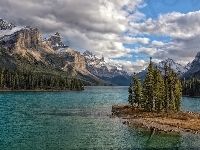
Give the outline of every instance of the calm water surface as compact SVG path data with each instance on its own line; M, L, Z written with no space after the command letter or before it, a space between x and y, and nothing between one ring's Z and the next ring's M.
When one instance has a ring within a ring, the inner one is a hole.
M150 142L148 142L149 136L149 132L145 131L139 131L134 128L123 125L121 119L110 119L107 115L111 114L111 106L114 104L122 104L127 103L128 92L127 91L128 87L85 87L85 91L53 92L0 92L0 150L52 150L85 149L134 149L138 148L142 149L161 148L177 149L200 148L200 136L188 134L175 135L156 133ZM182 110L192 111L200 113L200 99L184 97L182 100Z

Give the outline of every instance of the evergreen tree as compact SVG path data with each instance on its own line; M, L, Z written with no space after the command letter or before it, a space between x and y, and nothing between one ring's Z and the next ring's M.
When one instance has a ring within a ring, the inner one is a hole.
M129 88L128 89L129 94L128 99L129 104L133 107L134 102L133 97L133 93L134 95L133 90L133 86L131 81Z
M173 71L172 75L174 80L173 84L174 83L173 87L174 93L174 97L175 97L174 101L175 105L174 103L175 107L175 110L173 111L179 111L180 109L181 102L182 92L182 87L181 82L178 77L177 74L176 75Z
M164 98L164 107L166 112L174 111L175 112L180 110L180 106L182 93L182 87L179 79L177 75L170 67L165 64L165 70L164 83L165 87Z
M141 104L142 92L142 88L141 84L139 80L136 76L136 73L134 73L133 78L133 85L134 83L133 88L133 94L134 92L133 99L134 103L138 105L139 107Z
M129 96L128 100L131 105L137 104L137 105L142 107L146 111L151 112L155 110L158 112L162 111L164 109L167 113L171 111L175 112L180 110L181 99L182 93L182 88L181 83L176 73L168 67L166 62L165 65L165 71L164 80L160 72L157 68L154 68L150 57L150 63L148 67L148 71L142 87L141 86L139 79L138 80L135 73L134 73L132 81L129 88ZM194 87L193 85L198 83L200 85L200 81L198 82L196 81L198 80L193 80L191 85L190 88ZM186 84L185 80L184 83ZM196 87L195 90L197 89Z
M143 99L142 103L143 103L142 105L146 111L150 111L149 112L153 110L154 103L153 105L154 99L154 68L152 64L152 58L150 58L150 63L148 67L148 71L144 82L143 85L143 91L142 89L143 95Z
M165 87L164 92L164 108L167 113L169 110L169 69L167 65L167 63L165 63L164 68L165 69L164 82Z
M160 72L157 68L155 68L154 73L154 95L155 105L155 109L158 113L159 112L162 110L164 102L164 87L165 89L164 85L164 81Z
M76 90L84 90L82 82L78 79L72 78L70 79L65 76L60 76L62 75L57 76L45 75L37 75L30 72L23 72L13 71L5 69L1 69L0 67L0 89L3 90L69 90L67 89Z

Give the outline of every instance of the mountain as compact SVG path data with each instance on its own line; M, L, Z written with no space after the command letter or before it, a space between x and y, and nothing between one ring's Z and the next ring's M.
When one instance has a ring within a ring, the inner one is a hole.
M160 70L163 75L164 73L164 66L166 62L167 64L168 65L169 65L172 70L179 76L181 76L186 72L188 71L188 67L190 66L186 67L185 67L175 62L173 61L175 60L173 60L169 58L165 60L160 62L157 64L154 65L157 66L159 70Z
M62 59L66 61L64 66L61 67L62 70L68 72L66 71L70 71L73 76L77 76L85 80L88 80L94 83L96 83L104 85L112 85L112 83L104 81L88 71L87 67L88 65L85 57L78 52L72 49L68 46L64 44L62 40L61 36L58 32L48 38L44 39L44 42L57 52L56 53L62 58Z
M197 55L196 55L194 60L190 63L187 63L189 64L185 67L189 68L188 71L183 74L182 77L185 78L198 77L199 79L200 75L200 52L198 52Z
M122 86L129 85L130 83L130 77L126 71L125 71L121 65L117 64L110 64L105 61L103 56L100 58L99 58L94 55L90 51L86 50L83 54L87 61L87 68L89 72L102 79L118 85L124 85Z
M63 44L62 39L60 33L56 32L58 33L56 33L48 38L45 38L44 41L45 42L53 49L57 51L58 50L64 49L68 47L69 46L64 45L64 42Z
M14 28L15 27L17 27L15 25L4 20L0 18L0 30L10 30Z
M8 23L5 20L1 28L0 33L4 33L0 35L0 67L9 69L14 70L28 70L40 74L59 75L66 75L70 77L81 78L84 83L92 85L112 85L112 83L105 81L90 73L87 69L87 62L85 57L78 52L73 50L69 47L63 44L62 39L59 33L57 33L43 40L39 31L37 28L27 27L20 28Z
M164 75L164 66L166 62L168 66L170 66L173 71L180 77L184 76L182 75L184 74L188 71L190 67L190 62L187 66L183 66L177 63L173 60L169 58L165 60L158 63L154 63L153 61L153 66L158 68L161 72L162 75ZM146 69L141 71L142 72L137 73L137 77L143 80L144 80L145 77L148 69L147 67Z

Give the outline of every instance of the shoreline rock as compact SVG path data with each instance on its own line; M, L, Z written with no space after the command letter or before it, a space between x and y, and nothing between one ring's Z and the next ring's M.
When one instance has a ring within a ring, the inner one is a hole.
M110 115L110 118L114 118L117 117L123 119L122 123L130 126L134 126L148 130L152 129L150 128L155 128L155 130L159 132L170 133L185 133L200 134L200 115L192 112L181 112L169 114L161 113L154 113L156 112L151 113L145 112L142 110L136 107L132 108L131 106L127 105L113 105L112 108L112 115Z

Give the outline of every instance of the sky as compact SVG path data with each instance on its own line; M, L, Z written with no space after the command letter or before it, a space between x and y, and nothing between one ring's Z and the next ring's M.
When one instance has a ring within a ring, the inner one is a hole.
M103 55L106 61L110 63L115 63L123 65L123 68L129 72L138 72L146 68L149 62L149 57L152 57L154 62L159 62L168 58L172 59L176 62L182 65L186 65L194 59L197 52L200 52L200 0L114 0L0 0L0 17L19 26L29 26L38 28L41 32L44 38L49 36L57 32L61 33L64 43L73 49L82 53L86 50L90 51L95 55L99 57Z

